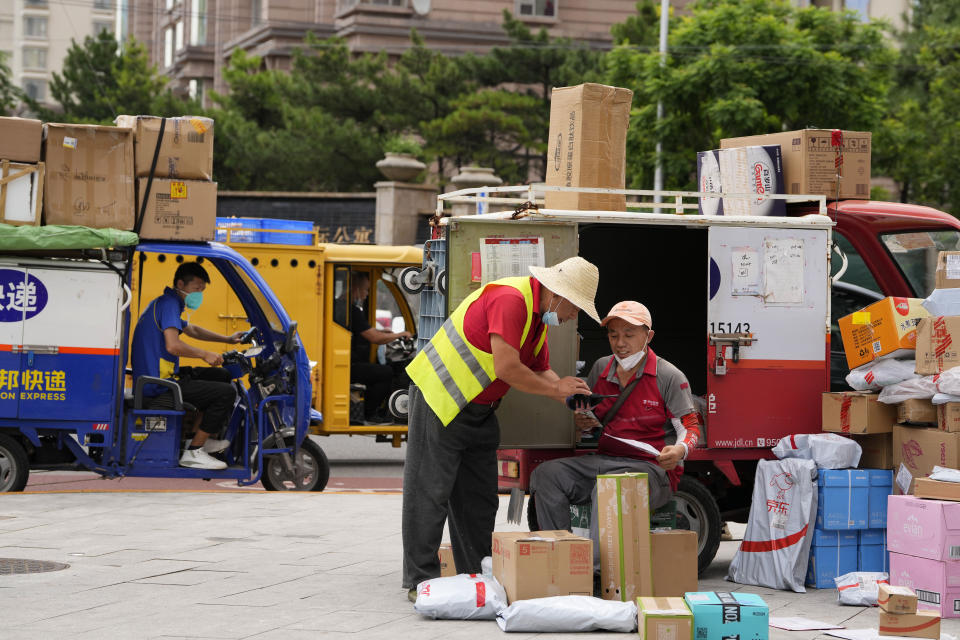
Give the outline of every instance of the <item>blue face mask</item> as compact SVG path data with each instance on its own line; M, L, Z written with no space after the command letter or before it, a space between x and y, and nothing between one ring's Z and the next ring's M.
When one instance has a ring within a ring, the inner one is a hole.
M203 298L203 293L199 291L188 293L181 290L180 291L185 294L184 301L186 308L193 310L197 309L201 306Z
M551 326L559 326L561 323L558 316L557 311L549 310L542 315L542 321L544 325ZM559 303L558 306L559 309Z

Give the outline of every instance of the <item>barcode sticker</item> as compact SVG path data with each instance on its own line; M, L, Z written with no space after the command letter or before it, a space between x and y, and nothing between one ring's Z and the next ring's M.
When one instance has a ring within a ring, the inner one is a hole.
M882 346L881 341L877 340L877 341L873 342L872 346L874 354L879 353L880 353L882 349Z
M956 559L960 559L960 546L950 546L949 556L951 560Z
M950 254L946 256L946 271L948 279L960 279L960 255Z
M77 138L73 137L64 137L62 145L65 148L76 149L77 145Z
M960 612L960 600L954 600L953 603L953 610L956 614L956 612Z
M938 592L919 589L916 589L915 592L919 601L932 604L939 606L941 601L940 593Z
M187 139L189 143L197 143L202 144L204 141L204 134L195 132L187 131Z

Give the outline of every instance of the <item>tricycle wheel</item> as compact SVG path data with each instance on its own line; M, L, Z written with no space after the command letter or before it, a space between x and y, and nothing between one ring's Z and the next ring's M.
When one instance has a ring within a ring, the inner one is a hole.
M419 278L421 271L420 267L407 267L400 272L398 280L400 286L407 294L415 295L421 292L424 288L426 283L420 281Z
M711 563L718 549L723 526L717 504L709 490L693 476L682 476L674 496L677 506L677 528L696 531L698 535L698 570L701 574Z
M27 455L23 447L14 439L4 434L0 434L0 492L18 492L23 490L27 482L29 471L29 463Z
M287 473L280 455L271 455L266 458L264 470L260 480L267 491L322 491L326 486L329 479L330 468L327 458L321 447L307 437L300 445L296 463L302 470L302 476L299 484ZM294 443L293 438L287 438L284 446L293 447Z

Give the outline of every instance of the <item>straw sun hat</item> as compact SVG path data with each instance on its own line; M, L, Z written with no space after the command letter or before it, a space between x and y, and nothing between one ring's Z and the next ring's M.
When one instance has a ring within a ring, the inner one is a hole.
M568 300L577 307L586 313L599 324L600 320L594 304L594 300L598 286L599 276L598 268L581 257L571 257L551 267L543 267L529 266L530 272L541 284L554 293Z

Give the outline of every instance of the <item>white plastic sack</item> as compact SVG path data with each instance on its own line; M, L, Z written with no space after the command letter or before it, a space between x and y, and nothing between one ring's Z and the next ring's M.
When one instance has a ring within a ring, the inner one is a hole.
M933 316L953 316L960 315L960 289L952 288L947 289L936 289L920 304Z
M939 405L943 404L956 402L960 402L960 396L956 396L943 393L936 393L931 400L933 405Z
M934 378L937 376L927 376L907 380L883 388L880 392L877 401L888 404L897 404L910 399L931 399L937 392L937 386Z
M777 445L772 448L772 452L780 459L789 458L810 459L814 461L819 469L836 469L857 468L862 452L861 446L854 440L837 434L829 433L820 434L796 434L781 438Z
M929 478L933 480L957 483L960 483L960 470L938 466L934 466Z
M417 586L417 598L413 608L422 615L437 619L474 620L493 620L501 610L507 607L507 598L504 589L495 578L474 574L461 574L453 576L437 578L424 581Z
M497 622L503 632L551 633L582 632L594 631L633 632L637 631L637 608L635 602L625 602L605 600L588 596L568 595L515 601L497 615Z
M883 583L889 584L888 579L888 574L883 572L850 572L834 579L838 590L838 599L840 604L859 606L877 606L878 584Z
M743 540L731 563L727 579L736 583L805 592L804 584L812 539L812 531L817 508L817 468L813 460L789 458L776 461L760 460L757 467L751 507Z
M956 396L960 396L960 367L955 367L945 371L934 377L934 382L938 393Z
M851 370L846 377L847 384L857 391L878 390L884 387L902 382L902 381L919 377L915 372L915 360L883 359L885 360L876 360Z

